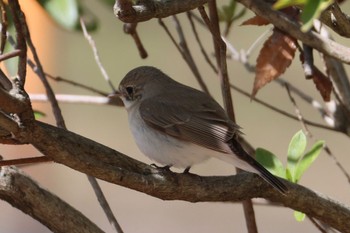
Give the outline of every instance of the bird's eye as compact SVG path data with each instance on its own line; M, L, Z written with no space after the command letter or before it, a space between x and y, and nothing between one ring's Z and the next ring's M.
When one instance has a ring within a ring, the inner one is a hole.
M134 92L134 88L132 86L128 86L127 85L126 90L129 96L133 96Z

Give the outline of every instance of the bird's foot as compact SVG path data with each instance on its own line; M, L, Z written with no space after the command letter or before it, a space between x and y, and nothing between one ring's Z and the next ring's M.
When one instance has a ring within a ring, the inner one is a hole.
M190 172L191 166L190 166L186 168L185 169L183 172L183 174L193 174L191 173Z
M151 166L159 170L166 171L172 171L169 169L173 166L172 165L160 166L157 165L153 163L149 166Z

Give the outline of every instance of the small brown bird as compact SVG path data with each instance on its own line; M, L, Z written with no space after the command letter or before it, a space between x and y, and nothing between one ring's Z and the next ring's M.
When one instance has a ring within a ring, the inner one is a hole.
M224 109L210 96L200 91L177 82L159 70L153 67L143 66L131 70L120 83L118 96L122 99L128 113L129 125L137 145L142 152L151 159L163 165L184 168L188 171L191 166L204 161L212 157L222 160L244 170L258 174L274 187L282 193L287 193L287 187L277 178L268 171L244 150L237 140L240 127L229 119Z

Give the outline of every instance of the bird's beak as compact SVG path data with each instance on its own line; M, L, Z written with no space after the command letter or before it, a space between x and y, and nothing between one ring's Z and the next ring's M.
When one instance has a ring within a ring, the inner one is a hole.
M121 92L117 91L115 91L115 92L108 95L107 97L111 99L120 98L121 98L122 94Z
M124 105L121 98L122 97L122 93L118 91L115 91L115 92L108 95L107 97L109 98L110 102L111 103L118 106L124 106Z

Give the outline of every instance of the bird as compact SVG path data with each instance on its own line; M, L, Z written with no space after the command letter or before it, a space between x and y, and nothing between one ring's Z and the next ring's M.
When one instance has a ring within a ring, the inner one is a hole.
M172 167L181 168L186 172L194 165L205 161L211 158L216 158L242 169L259 175L281 193L285 194L288 190L285 184L266 169L243 149L237 138L241 133L241 128L229 118L225 110L208 94L180 83L171 78L160 70L151 66L140 66L129 71L121 81L118 90L114 95L120 97L128 113L129 126L136 143L141 152L152 160L168 168Z

